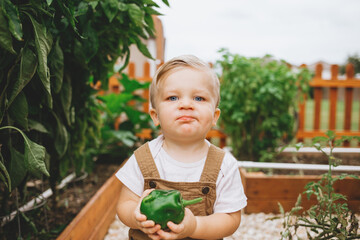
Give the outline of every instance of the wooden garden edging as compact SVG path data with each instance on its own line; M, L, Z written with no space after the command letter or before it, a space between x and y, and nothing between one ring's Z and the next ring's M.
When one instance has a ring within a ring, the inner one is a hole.
M302 176L294 175L281 175L267 176L263 173L247 173L244 169L240 169L243 184L248 203L247 207L245 209L245 213L257 213L261 212L268 213L279 213L279 209L278 202L281 203L285 211L289 211L293 207L294 207L299 194L305 191L304 186L311 181L317 181L321 178L318 176L312 176L306 175ZM348 205L351 210L358 213L360 212L360 180L349 178L335 182L334 187L335 192L340 193L346 196L348 200ZM309 201L304 194L302 197L302 206L306 209L317 202L313 196Z
M121 183L114 174L105 183L90 200L80 212L58 237L57 240L84 239L90 240L91 239L103 239L107 232L110 225L115 218L116 211L116 207L121 187Z
M311 181L317 181L321 178L318 176L279 175L267 176L263 173L252 173L246 172L243 168L239 168L245 192L248 199L248 204L245 209L245 213L257 213L261 212L268 213L279 213L278 201L281 203L285 211L289 211L294 206L299 194L304 192L304 186ZM120 181L113 175L98 191L74 219L66 228L56 240L81 239L103 239L107 232L110 225L115 220L116 207L121 187ZM337 181L334 186L335 192L347 195L349 208L353 211L359 213L360 211L360 180L349 178ZM302 206L307 208L316 203L314 198L307 200L306 196L303 196Z

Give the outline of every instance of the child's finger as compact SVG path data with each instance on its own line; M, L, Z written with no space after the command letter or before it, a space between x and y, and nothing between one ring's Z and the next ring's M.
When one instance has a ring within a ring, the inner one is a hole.
M148 234L148 237L152 239L153 240L159 240L162 238L157 234Z
M145 221L141 222L141 227L146 228L151 228L155 227L155 222L151 220L147 220L149 221ZM155 230L154 232L156 232Z
M157 231L157 233L160 237L160 239L178 239L178 235L172 232L170 232L164 231L160 229L161 230Z
M146 215L142 214L141 214L140 210L140 206L143 198L147 196L149 193L155 189L148 189L146 190L145 190L140 198L140 199L137 206L135 210L135 219L140 222L144 221L148 220L147 219Z
M181 224L176 224L171 221L170 220L167 224L167 225L171 231L177 234L178 234L184 230L184 224L180 223Z
M147 219L146 215L142 214L141 213L141 212L137 210L136 212L135 210L135 216L136 220L142 222L142 221L146 221Z
M148 189L144 191L141 197L141 200L148 195L154 190L156 189Z

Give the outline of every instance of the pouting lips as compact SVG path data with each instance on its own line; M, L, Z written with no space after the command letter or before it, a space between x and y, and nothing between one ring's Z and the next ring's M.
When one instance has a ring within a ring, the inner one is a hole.
M195 118L191 116L188 116L184 115L186 116L181 116L177 118L177 120L184 121L191 121L195 120Z

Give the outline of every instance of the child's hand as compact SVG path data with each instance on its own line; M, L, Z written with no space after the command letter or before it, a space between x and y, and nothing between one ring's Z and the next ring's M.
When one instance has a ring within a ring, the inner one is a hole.
M161 226L158 224L155 225L155 222L151 220L147 220L147 217L143 214L141 214L140 210L140 206L143 198L147 196L153 189L149 189L144 191L134 212L134 215L138 229L139 229L150 237L150 238L157 239L157 235L156 233L159 229L160 231ZM151 236L154 235L155 233L155 236Z
M167 225L171 231L165 231L161 229L157 232L160 238L153 238L156 239L180 239L191 236L191 234L195 231L197 224L196 219L194 215L189 208L185 208L185 215L183 220L180 224L176 224L170 221L167 224Z

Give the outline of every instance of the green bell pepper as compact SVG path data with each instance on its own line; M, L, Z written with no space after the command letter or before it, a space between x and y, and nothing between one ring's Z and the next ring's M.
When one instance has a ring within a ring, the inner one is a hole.
M155 223L160 225L162 229L167 229L167 222L170 221L174 222L176 224L180 223L183 219L185 214L185 207L189 205L197 203L202 201L202 198L198 198L191 200L184 200L180 192L176 190L160 190L156 189L151 192L148 196L144 197L141 203L140 208L140 212L145 215L146 215L148 220L153 220Z

